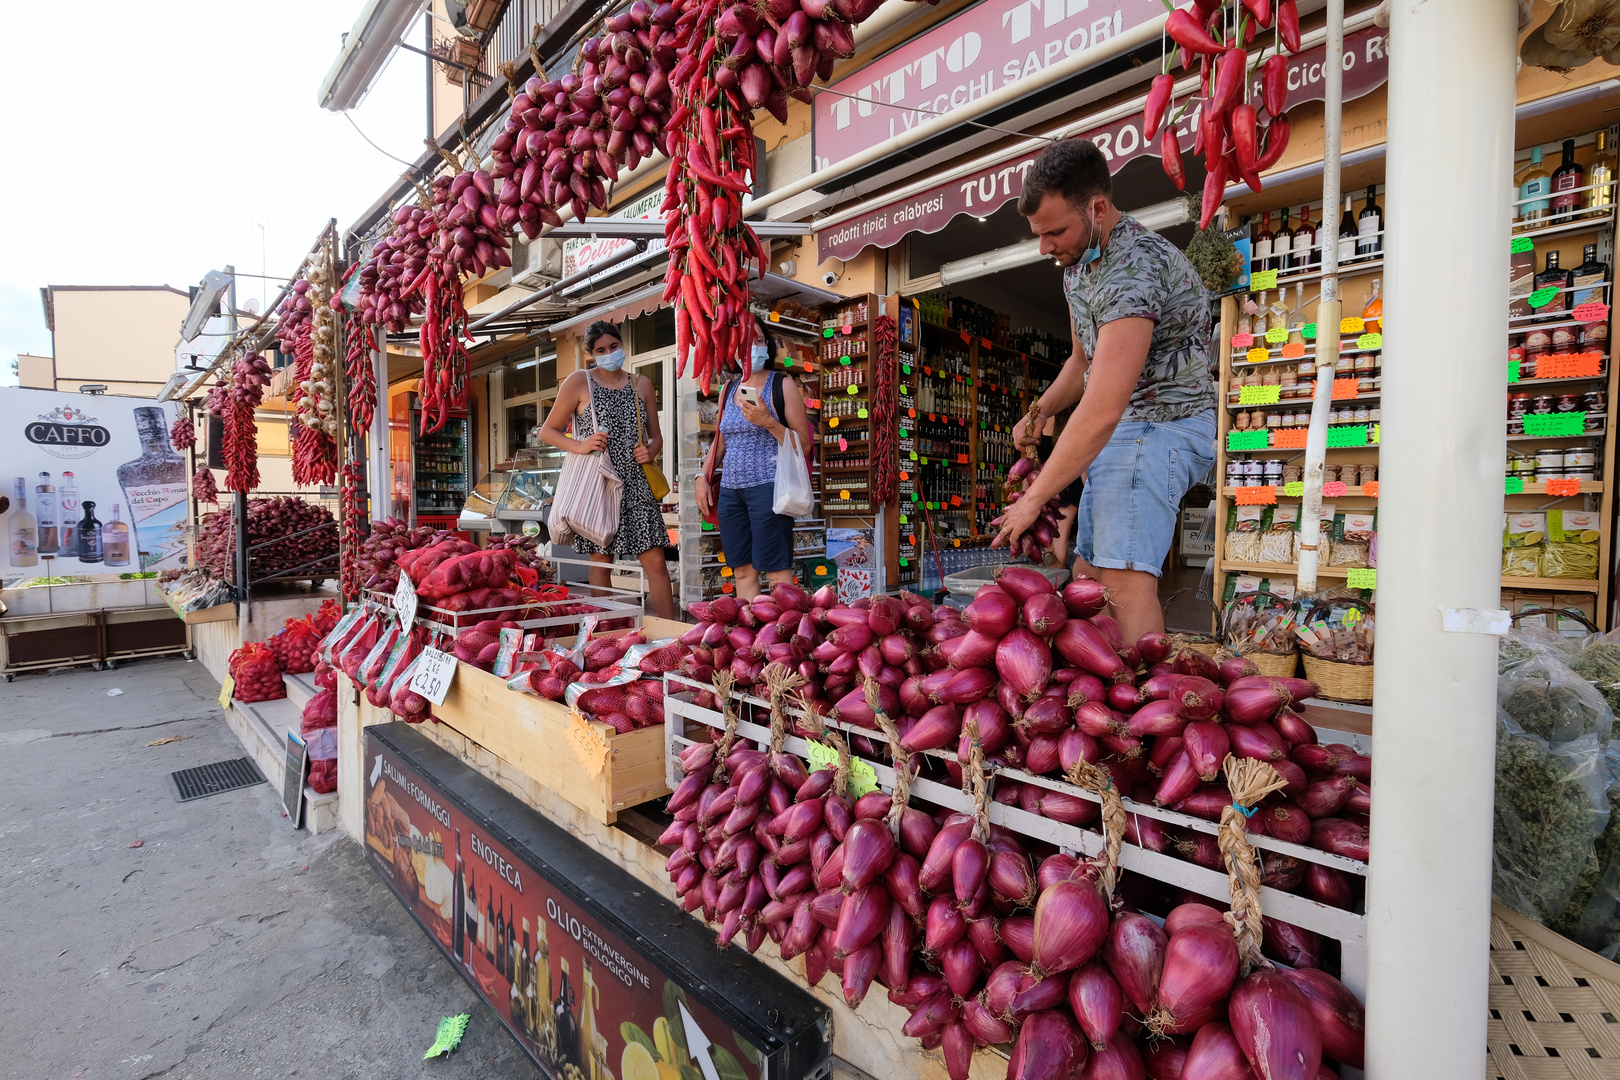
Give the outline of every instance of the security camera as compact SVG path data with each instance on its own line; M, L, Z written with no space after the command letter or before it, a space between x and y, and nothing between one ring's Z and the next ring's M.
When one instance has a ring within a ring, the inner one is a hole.
M825 285L830 287L836 284L839 279L839 275L832 272L827 272L822 275L822 279Z

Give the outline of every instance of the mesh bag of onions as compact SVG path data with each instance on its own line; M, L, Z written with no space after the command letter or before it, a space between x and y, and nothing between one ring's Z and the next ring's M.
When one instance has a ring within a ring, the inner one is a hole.
M228 659L228 670L234 681L233 698L247 703L286 698L286 689L281 677L282 673L280 663L274 651L263 642L248 642L233 652Z
M315 653L322 636L311 617L300 619L288 619L282 628L269 638L267 643L276 654L284 672L295 674L315 671Z

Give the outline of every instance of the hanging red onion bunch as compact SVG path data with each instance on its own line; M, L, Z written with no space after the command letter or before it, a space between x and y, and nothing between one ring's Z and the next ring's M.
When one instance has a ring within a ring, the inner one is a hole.
M196 433L194 425L188 414L177 417L171 426L170 439L175 448L180 450L189 449L196 445Z
M204 463L199 465L192 478L192 493L195 500L200 503L204 502L214 504L218 503L218 493L215 479L212 470Z
M1287 55L1300 52L1297 0L1243 0L1233 27L1228 18L1228 5L1218 0L1196 0L1188 7L1171 12L1164 30L1177 47L1184 67L1190 70L1197 59L1199 91L1177 107L1174 101L1174 76L1167 70L1152 82L1143 116L1143 140L1160 137L1161 158L1167 175L1182 189L1185 181L1175 127L1186 116L1197 115L1193 152L1204 156L1206 171L1200 228L1207 228L1224 197L1227 184L1240 180L1256 192L1262 189L1260 174L1275 165L1288 145L1290 127L1287 112ZM1263 29L1274 29L1272 56L1252 64L1247 49ZM1261 90L1258 101L1250 101L1250 90L1257 81Z
M665 128L674 107L668 74L675 67L678 11L671 3L655 5L640 0L625 11L604 21L604 37L587 39L581 46L582 74L600 72L599 88L604 98L610 132L605 149L618 168L633 169L656 152L668 155Z
M1058 517L1061 508L1057 496L1047 501L1035 523L1020 537L1016 547L1019 555L1041 565L1061 565L1063 561L1062 553L1055 549L1059 526ZM1006 481L1007 501L1009 506L1021 499L1041 473L1040 461L1035 456L1022 456L1009 468ZM999 516L989 523L996 527L1003 519Z
M504 180L498 202L504 207L516 207L517 223L531 240L545 224L562 224L557 208L570 204L577 220L584 220L590 208L607 209L607 186L617 174L615 163L607 148L612 129L600 92L600 75L570 73L552 81L533 76L513 99L505 130L493 142L494 177ZM504 225L512 216L510 209L497 218Z
M368 260L359 269L358 315L361 321L370 324L381 324L391 333L401 333L410 326L411 316L422 313L426 305L417 281L427 267L431 239L437 229L432 214L421 206L401 206L392 213L392 232L375 242Z
M459 273L479 278L488 273L511 265L507 226L501 223L495 191L496 181L480 167L461 172L458 162L453 174L441 174L433 180L431 186L437 232L434 255L444 259Z
M281 351L288 355L294 354L299 337L307 333L312 324L314 303L309 295L310 281L302 277L291 283L288 294L277 308L276 334Z

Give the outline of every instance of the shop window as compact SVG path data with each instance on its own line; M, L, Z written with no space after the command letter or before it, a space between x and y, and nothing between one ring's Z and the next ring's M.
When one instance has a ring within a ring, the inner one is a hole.
M540 422L538 402L529 402L515 406L508 406L505 412L506 458L510 459L521 449L528 445L529 434Z
M624 326L626 347L633 356L659 349L672 347L675 343L674 313L672 308L662 307L657 310L627 322Z
M504 398L508 401L536 393L538 389L537 380L538 365L531 363L515 365L506 371L504 386Z

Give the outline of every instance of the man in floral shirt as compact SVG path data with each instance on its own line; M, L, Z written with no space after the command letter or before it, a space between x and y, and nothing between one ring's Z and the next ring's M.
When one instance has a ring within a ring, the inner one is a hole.
M1209 354L1211 335L1209 298L1196 271L1180 250L1115 207L1106 159L1091 141L1071 139L1051 145L1028 172L1018 206L1041 241L1040 251L1065 267L1064 286L1072 323L1073 353L1039 403L1042 418L1075 408L1041 473L1024 497L1008 509L996 544L1012 544L1035 522L1040 506L1080 475L1086 479L1075 528L1076 570L1101 579L1113 593L1112 608L1127 641L1163 627L1156 583L1172 541L1181 498L1206 475L1214 460L1216 390ZM1014 430L1018 446L1034 445L1039 434L1022 421Z

